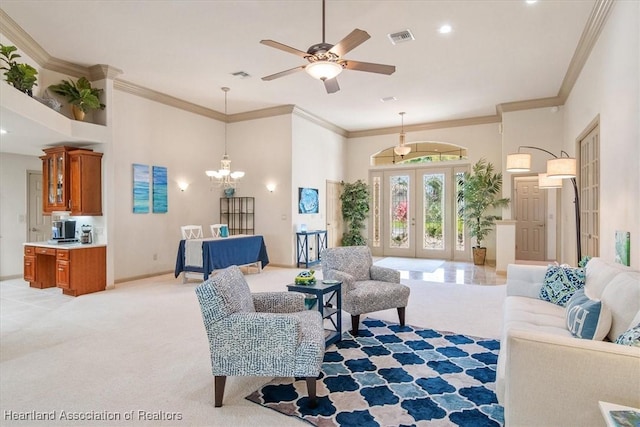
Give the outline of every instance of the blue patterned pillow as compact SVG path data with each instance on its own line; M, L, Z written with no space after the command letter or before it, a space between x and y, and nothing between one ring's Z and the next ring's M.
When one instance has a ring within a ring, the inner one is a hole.
M612 320L610 310L599 300L591 300L585 293L584 289L580 289L575 292L566 305L566 317L567 327L574 337L585 339L602 340L607 335L610 329Z
M585 283L585 270L582 268L576 268L553 265L549 265L546 272L543 285L540 291L539 298L541 299L564 307L573 294L579 289L583 288Z
M640 323L637 325L629 329L625 332L620 335L616 340L617 344L640 347Z

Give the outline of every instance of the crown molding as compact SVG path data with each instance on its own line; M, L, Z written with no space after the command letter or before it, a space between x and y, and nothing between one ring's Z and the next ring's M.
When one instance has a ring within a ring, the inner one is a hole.
M349 132L342 128L329 122L322 118L296 106L294 109L293 114L300 117L305 119L320 126L341 136L348 138L349 136Z
M157 102L193 113L221 121L226 122L226 116L222 113L166 94L144 87L134 83L119 79L115 79L114 82L114 89L128 93Z
M497 104L496 109L497 113L501 118L503 113L524 110L557 106L560 106L564 104L564 99L563 101L559 95L554 97L543 98Z
M89 67L89 76L91 81L99 80L104 79L114 79L121 74L122 74L122 70L109 65L101 64L96 64L96 65Z
M284 105L272 107L256 110L232 114L227 115L227 122L231 123L272 117L289 114L291 114L294 108L294 105Z
M614 0L597 0L593 8L570 63L558 94L564 104L577 80L593 48L596 43L610 13L614 4Z
M75 77L89 76L93 79L114 78L114 88L132 94L190 112L225 122L237 122L288 114L294 114L347 138L352 138L390 134L400 132L400 127L383 128L358 131L348 131L296 106L285 105L229 115L129 82L115 78L123 72L116 68L100 64L90 67L86 67L56 58L50 55L10 17L0 7L0 31L43 68ZM405 126L405 131L418 131L501 122L503 113L515 111L564 105L592 50L604 26L616 0L596 0L590 16L584 29L562 83L557 96L553 97L525 100L496 104L496 115L442 121Z
M478 125L495 123L499 123L501 120L500 116L496 115L492 115L488 116L480 116L476 117L450 120L411 125L404 125L404 132L414 132L446 128ZM354 138L393 134L398 134L401 130L401 126L396 127L380 128L376 129L359 131L348 132L347 138Z

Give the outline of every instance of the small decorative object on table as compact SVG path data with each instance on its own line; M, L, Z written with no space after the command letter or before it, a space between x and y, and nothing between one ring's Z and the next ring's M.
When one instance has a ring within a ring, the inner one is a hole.
M234 196L235 192L235 188L231 187L224 189L224 193L227 198L230 198Z
M316 283L316 280L314 276L315 272L314 270L307 270L309 271L304 271L298 274L295 279L295 284L300 285L312 285Z

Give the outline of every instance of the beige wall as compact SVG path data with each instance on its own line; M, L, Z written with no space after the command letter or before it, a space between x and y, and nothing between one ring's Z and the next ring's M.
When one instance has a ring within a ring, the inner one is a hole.
M13 154L1 153L0 159L0 278L5 278L13 276L21 276L23 272L23 245L28 237L26 220L27 216L27 189L28 185L27 172L31 170L36 171L42 171L42 162L38 157Z
M600 120L600 211L600 256L609 260L614 260L614 234L616 230L631 231L631 264L635 269L640 268L640 80L640 1L622 1L615 4L606 25L565 105L563 148L571 153L576 151L576 139L599 114ZM576 258L572 246L563 247L563 259L573 263ZM573 241L575 237L571 227L564 227L562 241ZM563 209L563 222L573 221L570 209ZM563 206L567 206L572 200L568 197L563 197Z

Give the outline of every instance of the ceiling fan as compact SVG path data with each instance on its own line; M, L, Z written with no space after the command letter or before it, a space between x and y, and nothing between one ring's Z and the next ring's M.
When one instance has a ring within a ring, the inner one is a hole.
M297 55L307 60L310 64L304 65L263 77L262 80L269 81L303 70L313 77L323 81L328 94L334 93L340 90L336 77L344 69L369 72L390 75L395 72L395 66L349 60L342 57L371 37L367 32L359 29L354 30L336 45L325 43L325 0L322 0L322 43L314 44L305 52L272 40L260 40L262 44Z

